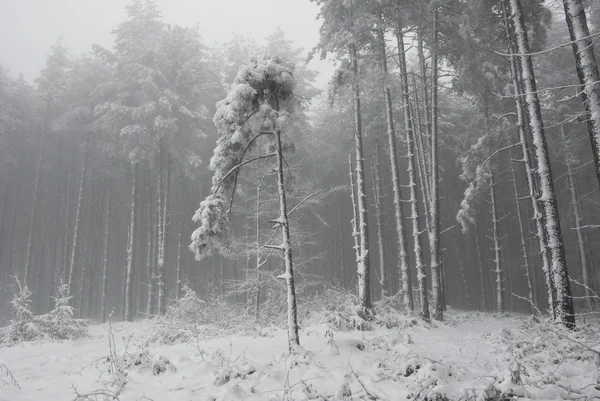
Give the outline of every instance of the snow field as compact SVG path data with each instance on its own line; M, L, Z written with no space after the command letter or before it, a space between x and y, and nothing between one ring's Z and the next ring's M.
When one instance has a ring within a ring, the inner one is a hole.
M264 328L259 335L251 336L223 334L220 338L205 338L174 344L162 344L145 341L156 328L153 321L113 324L113 331L118 355L127 367L126 383L119 395L119 401L258 400L426 400L500 400L502 392L528 399L593 399L599 397L597 357L593 349L599 327L591 324L577 332L568 332L553 325L517 315L498 315L449 311L447 322L426 325L409 318L402 328L378 328L372 331L335 332L323 325L313 325L300 330L301 349L288 356L286 330ZM24 343L14 347L0 349L0 361L11 370L21 389L10 386L0 386L0 401L60 401L76 399L75 387L80 394L101 389L113 390L108 343L108 325L91 325L89 337L73 341ZM511 383L511 368L518 372L523 385ZM103 395L88 400L104 400Z

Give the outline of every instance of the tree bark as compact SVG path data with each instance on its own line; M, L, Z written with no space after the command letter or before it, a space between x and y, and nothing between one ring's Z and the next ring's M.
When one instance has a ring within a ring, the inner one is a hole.
M596 170L596 176L600 184L600 74L593 47L594 43L590 35L584 6L582 0L563 0L565 16L572 44L573 52L575 57L577 74L580 82L583 87L581 91L582 102L585 110L587 123Z
M532 60L529 54L529 46L527 34L521 7L520 0L510 0L512 11L512 18L516 33L519 57L525 90L525 100L528 108L537 164L537 173L541 187L541 200L544 206L546 221L546 231L548 235L548 246L550 250L552 266L552 274L556 291L556 320L569 328L575 328L575 320L564 247L561 231L555 191L547 144L545 136L540 104L537 92L535 77Z
M534 298L533 285L530 274L529 258L525 236L526 231L524 227L522 213L520 205L519 195L516 175L512 153L512 148L510 152L511 162L511 170L516 207L520 238L521 248L521 254L523 261L524 274L527 282L528 290L528 299L530 303L530 307L532 315L535 311L535 302Z
M349 172L350 182L351 196L353 212L353 217L351 221L352 235L354 242L354 246L353 248L355 252L356 263L359 263L360 259L360 244L358 228L358 220L356 198L356 193L354 181L354 175L351 154L348 155Z
M540 208L540 204L538 200L540 192L534 174L535 169L529 152L528 139L526 133L526 125L522 100L523 95L520 84L521 78L520 70L516 56L511 56L510 60L515 102L517 115L517 128L521 145L524 166L528 184L529 196L532 203L532 208L536 225L536 235L541 258L547 292L547 297L550 311L554 318L556 315L556 302L555 291L550 264L550 257L547 244L547 235L544 220L544 211ZM504 0L502 4L505 26L505 31L509 53L514 55L513 44L513 40L510 31L507 6Z
M129 244L128 248L126 276L125 309L125 319L130 322L133 321L133 304L134 282L135 266L136 250L135 248L138 228L136 223L137 207L137 184L139 172L139 162L134 162L133 167L134 171L133 174L131 198L130 227Z
M423 258L421 236L420 221L417 190L416 167L416 138L410 107L408 74L404 44L404 39L399 16L397 20L396 36L398 49L401 80L401 105L403 112L406 136L407 148L409 187L411 211L413 246L414 253L420 304L420 313L422 318L426 321L430 320L428 296L427 291L427 280Z
M504 299L503 276L500 251L501 251L499 230L498 223L498 214L496 200L496 191L493 171L490 174L490 195L492 211L493 234L494 252L494 260L495 268L494 272L496 275L496 300L497 312L504 313Z
M380 195L381 191L380 187L379 154L379 142L376 138L376 145L375 166L371 165L372 179L375 202L376 226L378 245L379 267L380 298L385 299L388 295L388 291L387 287L388 283L387 271L385 267L384 248L384 243L382 221L381 200Z
M487 309L486 291L485 287L484 272L482 260L481 249L479 237L479 232L477 224L475 219L474 227L474 231L476 247L477 257L477 262L479 273L480 282L481 310L486 311Z
M574 229L576 233L580 260L582 272L582 279L584 287L584 295L587 308L591 311L593 308L593 304L592 300L593 296L590 279L590 274L585 247L585 240L583 235L582 220L582 216L580 211L576 177L573 168L573 156L571 152L570 145L567 141L564 129L564 125L561 125L561 138L565 152L565 163L567 167L567 174L569 189L571 196L571 204L573 211L574 225Z
M358 213L358 225L357 230L359 234L359 257L357 263L358 289L359 295L359 306L362 314L371 314L370 276L368 224L366 194L365 189L364 160L364 154L362 140L362 132L361 109L357 54L355 44L350 44L349 49L353 81L352 79L352 84L354 115L356 158L356 177Z
M183 220L183 211L184 193L183 189L184 181L184 173L182 168L179 185L180 193L179 217L178 222L179 222L178 239L177 265L176 280L176 296L178 300L181 297L182 293L182 242Z
M111 189L112 187L109 182L107 196L106 213L104 243L104 254L103 261L101 298L100 313L101 322L105 323L107 319L108 309L107 301L108 279L109 250L110 216L111 218Z
M438 11L436 5L433 11L433 25L432 32L433 38L431 48L432 69L431 88L431 174L431 182L430 225L429 236L431 263L432 287L432 304L433 318L436 320L443 320L443 309L445 303L443 299L440 269L440 243L439 220L439 209L438 146L438 104L437 81L438 77L437 48L438 34L437 25Z
M88 132L86 140L85 151L81 176L79 192L76 212L75 223L72 247L70 267L69 268L67 284L67 298L73 295L73 284L74 273L76 266L77 250L81 227L81 213L83 198L85 179L87 170L89 150L89 143L90 133Z
M33 202L31 210L31 215L29 224L28 237L25 262L23 270L23 283L28 284L28 275L30 264L31 264L33 239L35 227L35 223L38 214L39 200L41 169L43 158L44 137L46 129L43 129L40 139L38 160L36 168L36 178L35 182Z
M288 342L290 352L294 351L299 344L297 317L297 307L294 278L291 242L285 189L282 142L281 139L281 132L276 130L275 135L277 150L277 162L278 190L280 209L280 215L277 222L281 229L282 237L282 242L280 246L283 253L285 265L285 273L282 275L286 283L287 292Z
M396 135L394 125L391 92L388 82L388 71L386 59L385 42L381 19L378 25L378 38L380 50L381 67L383 74L382 86L385 103L385 108L386 122L392 180L393 196L395 215L395 222L398 257L398 271L400 276L404 307L408 310L414 311L414 304L412 294L412 284L410 275L406 229L404 223L404 216L401 189L400 178L397 157Z

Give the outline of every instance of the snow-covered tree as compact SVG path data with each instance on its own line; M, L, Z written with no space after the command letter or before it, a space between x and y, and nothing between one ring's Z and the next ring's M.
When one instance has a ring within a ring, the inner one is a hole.
M551 259L552 274L556 291L556 320L570 328L575 327L575 319L564 246L560 225L558 209L549 153L542 118L541 109L532 59L530 52L529 42L520 0L510 0L512 22L514 26L519 61L522 77L524 93L524 101L528 112L535 157L537 164L537 176L539 181L541 200L544 208L546 232L548 237L548 247L550 251Z
M299 104L293 93L295 85L292 66L275 57L258 60L254 60L248 65L241 68L227 97L219 103L214 120L220 135L210 165L213 174L211 193L201 204L192 219L200 225L192 234L190 249L195 253L197 259L201 259L216 250L226 251L228 239L228 222L232 204L236 193L238 178L242 167L254 161L276 158L277 184L279 199L279 215L271 221L281 233L281 243L276 245L267 243L266 247L283 253L285 265L284 273L279 277L287 283L288 340L290 352L299 345L296 300L292 254L286 195L286 185L284 165L284 148L290 144L283 144L283 135ZM267 153L248 158L249 152L259 137L265 137L270 141L267 149Z
M580 0L563 0L565 17L568 28L574 54L576 69L580 84L582 85L581 95L583 106L584 106L593 155L595 163L597 177L600 184L600 73L593 45L593 39L590 35L584 1Z

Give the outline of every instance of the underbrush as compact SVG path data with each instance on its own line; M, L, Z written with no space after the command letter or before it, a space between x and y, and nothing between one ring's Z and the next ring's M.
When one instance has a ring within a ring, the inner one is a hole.
M231 334L238 334L254 336L271 336L273 330L284 329L287 322L285 292L280 292L265 290L265 301L260 304L260 313L256 317L254 305L245 305L228 301L227 296L202 298L188 286L184 286L182 297L168 306L165 316L153 319L153 330L147 341L168 344L196 341ZM371 331L379 327L390 328L404 328L427 324L414 315L405 311L398 296L388 297L381 301L375 303L373 309L366 313L360 310L357 298L351 291L337 287L330 287L314 295L298 297L298 318L300 327L322 324L334 331L348 331L352 330Z
M33 316L31 304L31 292L27 286L17 281L18 290L12 300L11 305L15 315L7 327L0 329L0 346L13 346L20 343L43 339L68 340L80 338L87 334L88 321L74 318L73 309L69 304L70 297L67 296L67 287L65 283L59 287L59 295L56 299L54 308L47 314Z
M155 318L153 323L154 327L148 341L169 344L184 342L192 342L196 340L221 336L227 334L260 335L263 331L261 323L245 312L241 306L228 302L223 298L201 299L189 286L183 286L183 297L168 306L165 316Z

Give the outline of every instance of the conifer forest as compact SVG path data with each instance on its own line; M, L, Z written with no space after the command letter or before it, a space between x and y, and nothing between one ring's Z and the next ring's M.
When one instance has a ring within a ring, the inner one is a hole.
M233 18L219 41L207 41L201 26L177 24L168 17L169 3L158 0L128 0L119 4L122 19L112 26L109 45L90 42L83 52L70 49L69 38L57 37L34 78L20 74L0 48L0 401L269 400L600 400L600 3L596 0L299 0L285 7L309 8L320 27L308 45L290 39L286 23L270 17L269 1L259 0L244 19L272 25L271 34L258 38L237 34Z

